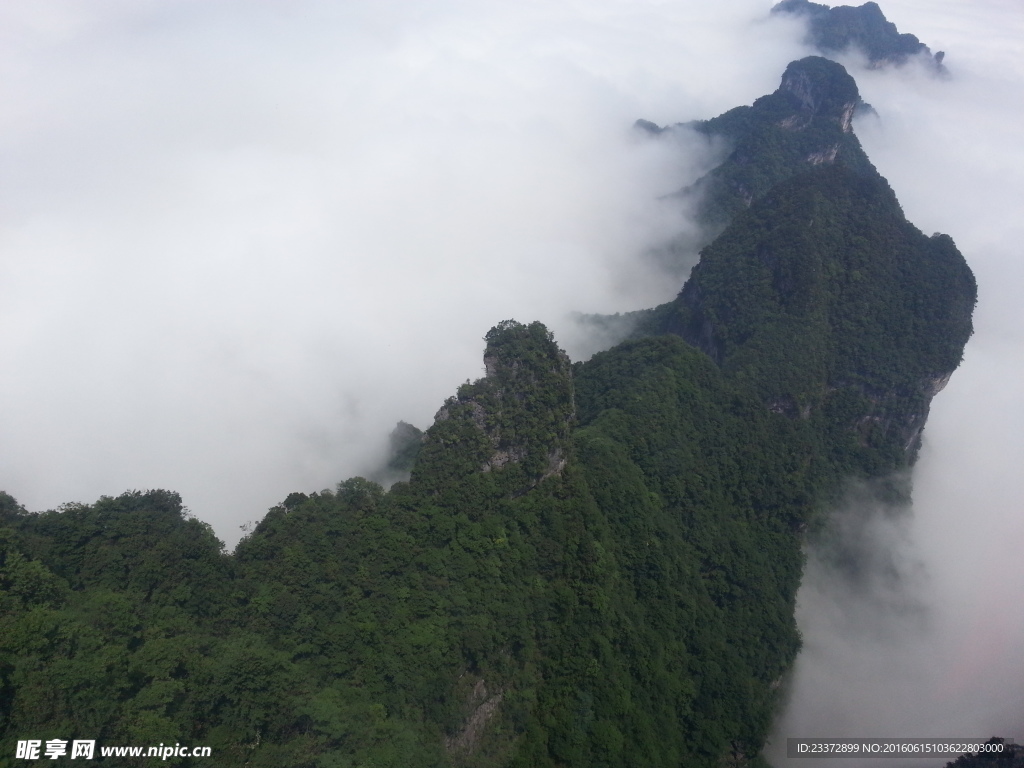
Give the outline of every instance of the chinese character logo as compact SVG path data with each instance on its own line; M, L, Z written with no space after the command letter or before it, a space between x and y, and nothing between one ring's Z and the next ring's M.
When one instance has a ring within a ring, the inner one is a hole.
M71 759L82 757L86 759L92 759L94 754L95 740L75 740L72 745Z

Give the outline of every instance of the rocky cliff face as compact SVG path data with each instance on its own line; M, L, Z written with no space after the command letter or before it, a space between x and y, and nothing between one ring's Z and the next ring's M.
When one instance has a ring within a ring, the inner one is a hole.
M791 63L784 73L777 93L791 95L799 104L798 113L784 119L785 127L792 129L806 125L816 118L837 123L842 133L850 133L853 114L860 100L858 89L852 77L835 69L835 65L819 58L811 57Z
M808 57L788 64L776 92L757 99L752 106L738 107L710 120L662 128L646 121L638 121L637 127L653 135L679 130L693 130L726 142L733 149L722 163L692 185L676 194L692 204L705 231L700 247L711 242L733 218L784 180L815 165L839 163L866 175L876 173L852 131L852 121L857 109L864 105L854 80L841 65L821 57Z
M569 435L576 416L570 362L566 354L557 347L550 334L540 323L525 325L507 320L488 332L484 361L486 376L474 383L462 385L456 396L449 398L436 415L434 426L427 431L420 461L440 460L451 453L450 448L457 446L465 457L466 470L489 472L517 467L522 476L519 491L563 470L567 460Z

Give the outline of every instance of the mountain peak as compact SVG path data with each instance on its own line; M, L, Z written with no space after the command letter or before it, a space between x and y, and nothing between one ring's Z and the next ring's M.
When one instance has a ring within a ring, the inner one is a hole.
M636 127L654 136L676 129L690 130L723 140L732 146L732 150L721 164L678 193L679 197L695 199L696 213L705 229L699 247L708 244L736 214L747 208L775 185L792 175L822 164L841 164L860 174L877 175L852 130L852 119L858 109L869 108L860 97L856 82L841 64L819 56L810 56L790 63L783 73L779 87L772 93L757 99L753 105L734 108L713 119L663 128L644 120L637 121Z
M791 95L798 101L800 113L807 118L822 117L836 120L843 133L850 133L853 114L860 98L856 82L840 64L821 57L811 56L790 63L784 72L778 92Z
M873 68L891 64L902 65L912 57L923 55L940 74L946 72L942 63L945 54L940 51L933 55L928 47L912 34L900 33L894 23L888 21L877 3L867 2L859 6L830 6L803 0L783 0L772 8L772 13L784 13L804 17L808 23L807 41L823 53L829 55L842 52L853 46L863 50Z
M540 480L560 472L565 465L571 428L575 421L575 408L570 361L543 324L535 322L528 325L507 319L491 329L485 337L487 344L484 355L485 377L460 387L456 396L449 398L435 416L435 424L427 431L412 476L436 473L438 466L451 464L457 454L463 475L517 468L518 472L502 481L517 493L534 486Z

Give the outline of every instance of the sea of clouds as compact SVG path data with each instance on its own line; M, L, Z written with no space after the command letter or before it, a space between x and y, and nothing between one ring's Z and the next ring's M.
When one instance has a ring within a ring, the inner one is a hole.
M45 0L0 6L0 164L0 328L1 486L32 510L139 488L171 488L231 546L240 526L296 490L314 491L379 465L390 430L400 418L427 428L440 404L461 382L482 375L482 336L501 319L543 320L575 358L591 351L570 312L626 312L670 299L681 285L686 269L669 270L649 253L687 225L679 207L658 199L698 176L714 158L713 147L647 141L631 126L639 116L662 122L710 116L773 89L800 36L796 24L763 20L763 5L748 1L713 12L696 3L624 2L236 2L232 0L151 2Z

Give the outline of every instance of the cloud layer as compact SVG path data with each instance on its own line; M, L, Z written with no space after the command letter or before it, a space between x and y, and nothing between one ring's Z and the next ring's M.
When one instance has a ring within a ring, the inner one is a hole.
M666 121L711 115L773 88L799 34L793 24L760 21L763 5L747 1L713 14L697 3L571 3L257 2L81 3L47 0L1 8L4 116L0 131L5 207L0 224L0 313L2 486L33 510L139 487L170 487L232 544L239 528L294 490L312 491L374 466L397 419L424 425L459 382L481 375L482 335L501 319L543 320L574 354L583 349L568 312L612 312L648 306L671 297L682 282L643 254L685 225L678 211L657 198L694 178L707 162L706 149L642 141L630 128L637 117Z

